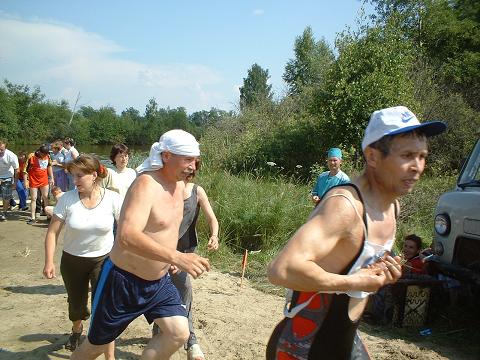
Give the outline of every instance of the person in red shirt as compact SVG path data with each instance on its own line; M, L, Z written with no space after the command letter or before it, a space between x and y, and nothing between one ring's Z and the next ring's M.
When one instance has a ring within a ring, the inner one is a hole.
M404 241L403 250L402 250L405 260L407 260L403 268L403 273L418 274L425 274L424 264L423 260L420 254L422 243L422 239L418 236L414 234L410 234L405 237Z
M25 187L30 189L31 207L30 205L31 214L31 218L27 223L31 225L36 222L35 215L35 208L34 204L36 203L37 195L37 190L40 189L41 194L44 206L48 204L48 197L49 185L54 186L54 181L51 160L49 154L49 150L47 145L43 144L33 153L28 156L25 172Z

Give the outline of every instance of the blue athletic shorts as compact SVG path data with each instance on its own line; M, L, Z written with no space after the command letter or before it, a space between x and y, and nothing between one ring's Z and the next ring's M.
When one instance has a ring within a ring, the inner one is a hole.
M107 258L104 263L92 305L92 315L87 339L94 345L104 345L116 339L137 316L144 315L149 323L158 318L177 316L187 316L185 308L182 303L177 290L173 284L168 273L162 279L151 281L145 280L117 267Z

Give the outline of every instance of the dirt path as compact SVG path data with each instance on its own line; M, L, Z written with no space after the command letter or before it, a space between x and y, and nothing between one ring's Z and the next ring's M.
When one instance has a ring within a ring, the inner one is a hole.
M15 213L13 217L6 222L0 223L0 261L2 273L0 281L0 359L68 359L70 353L63 348L70 326L68 321L66 296L61 277L49 281L40 276L43 265L43 241L47 226L46 220L29 227L26 223L28 213ZM197 336L209 360L242 359L263 359L266 343L273 328L281 318L282 298L257 291L247 283L240 289L238 277L213 271L194 282L194 318ZM399 339L392 339L383 334L375 336L362 333L363 337L368 347L373 359L468 359L449 349L436 349L430 344L419 344L407 343ZM117 341L116 353L117 359L138 359L150 335L150 329L145 320L141 318L135 321L122 335ZM179 350L172 359L186 359L185 350ZM57 251L56 265L58 269L60 251Z

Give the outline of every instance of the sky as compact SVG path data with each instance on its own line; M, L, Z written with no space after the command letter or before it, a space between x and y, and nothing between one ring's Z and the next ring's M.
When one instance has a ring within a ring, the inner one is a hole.
M112 105L118 113L132 106L143 114L148 100L154 97L160 108L186 107L188 113L215 108L229 111L238 109L239 89L249 69L255 63L268 70L275 99L281 98L286 93L286 86L282 79L285 66L294 56L293 50L295 38L301 35L307 26L311 27L317 40L323 37L333 46L336 34L350 26L354 28L362 5L361 0L299 0L295 1L277 0L266 1L242 0L167 1L155 0L129 1L1 0L0 5L0 78L18 84L39 87L49 100L58 101L66 99L72 108L80 92L77 109L81 106L99 107Z

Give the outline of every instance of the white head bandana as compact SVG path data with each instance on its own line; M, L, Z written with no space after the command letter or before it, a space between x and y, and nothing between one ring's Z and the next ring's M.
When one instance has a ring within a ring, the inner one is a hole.
M183 130L175 129L176 130L171 130L165 133L160 137L159 141L154 143L151 147L149 156L141 165L136 168L137 173L141 173L147 171L152 171L157 170L163 167L163 163L161 155L162 152L167 151L177 155L190 156L200 156L199 144L193 135Z

